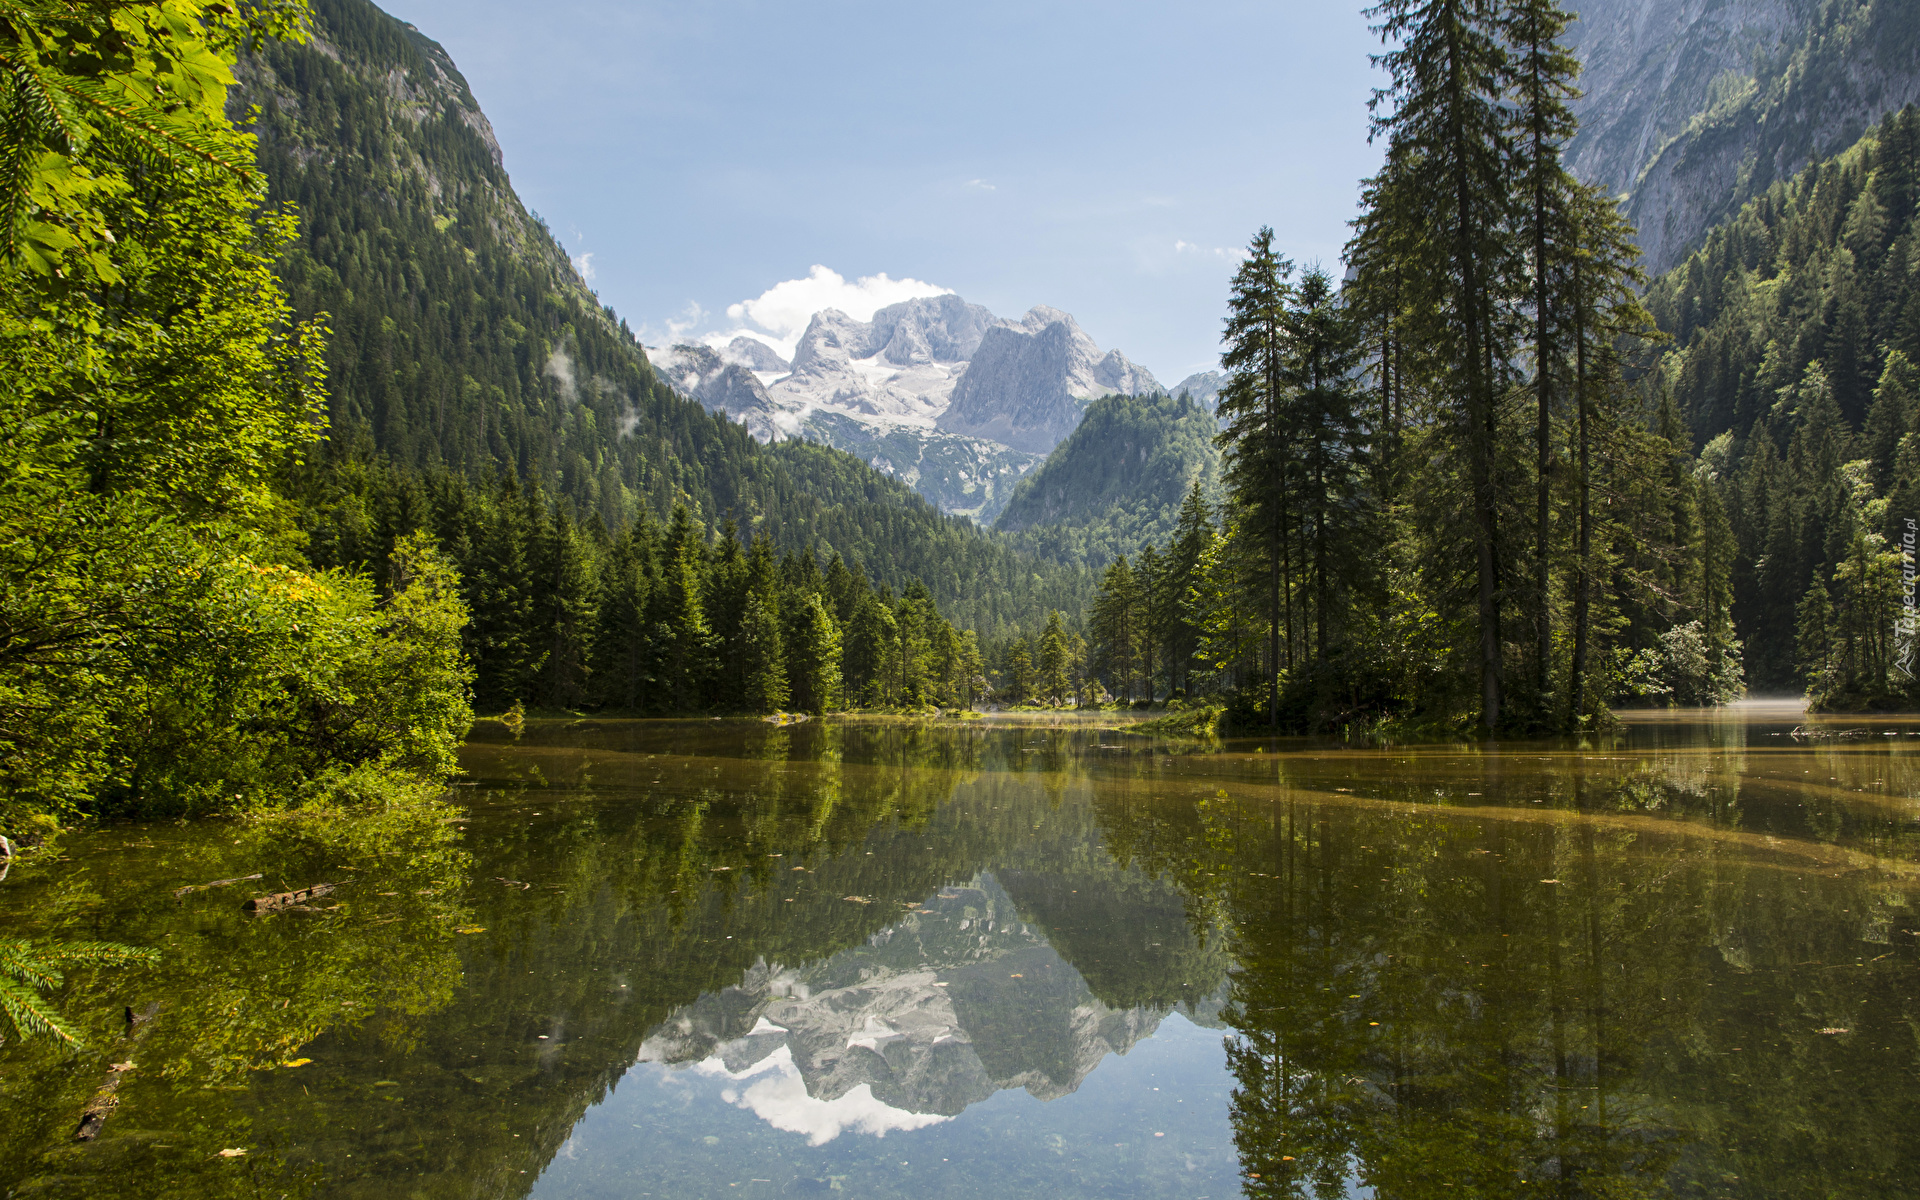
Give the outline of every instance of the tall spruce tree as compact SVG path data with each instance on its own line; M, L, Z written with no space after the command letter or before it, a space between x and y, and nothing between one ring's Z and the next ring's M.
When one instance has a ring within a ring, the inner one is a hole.
M1094 659L1095 670L1105 675L1111 689L1125 702L1132 702L1143 630L1141 618L1142 598L1127 559L1123 555L1110 564L1103 576L1099 592L1092 606L1091 631L1095 648Z
M1075 656L1058 610L1049 614L1047 625L1041 639L1037 665L1038 669L1038 690L1043 701L1056 706L1067 703L1074 693L1071 677Z
M1225 479L1239 511L1245 536L1258 550L1266 568L1267 651L1262 669L1269 723L1277 723L1283 642L1290 660L1293 648L1293 627L1289 521L1293 464L1287 407L1288 320L1293 264L1274 250L1274 231L1264 226L1256 234L1231 284L1222 363L1230 378L1221 393L1218 413L1225 427L1218 438L1226 459Z
M1435 401L1441 436L1435 448L1459 461L1470 512L1481 726L1491 731L1501 724L1503 692L1501 537L1497 485L1500 378L1514 358L1509 315L1503 303L1515 274L1515 248L1507 237L1513 206L1510 113L1504 97L1509 61L1500 5L1491 0L1386 0L1370 11L1390 49L1375 59L1388 73L1390 84L1375 95L1372 134L1388 139L1387 173L1373 182L1358 232L1366 240L1393 248L1396 263L1369 256L1362 268L1373 273L1392 270L1392 280L1370 280L1375 292L1397 289L1404 297L1405 346L1415 351L1401 369L1421 375L1421 390Z
M1292 524L1310 532L1309 567L1315 654L1322 659L1327 656L1329 629L1338 622L1332 586L1337 562L1352 566L1364 508L1360 492L1366 482L1366 436L1353 383L1360 358L1353 324L1328 272L1316 266L1305 273L1287 308L1287 350L1283 378L1289 394L1287 416L1299 477L1299 516Z
M1554 0L1508 0L1504 32L1511 48L1512 144L1517 160L1514 168L1524 187L1523 222L1530 255L1533 388L1535 404L1535 523L1533 552L1534 698L1536 705L1547 705L1552 655L1552 478L1556 451L1552 431L1556 380L1563 362L1556 343L1562 318L1555 282L1565 276L1565 261L1578 251L1570 207L1578 186L1562 163L1561 150L1578 128L1570 104L1577 96L1578 59L1559 41L1574 18Z
M1181 507L1175 530L1166 552L1167 562L1161 583L1162 599L1167 615L1167 659L1170 689L1186 694L1192 691L1191 666L1199 644L1199 631L1189 617L1188 595L1199 582L1202 558L1213 535L1213 511L1196 480Z
M801 710L816 714L823 714L840 706L842 643L837 625L822 596L806 592L795 606L797 615L790 625L792 632L787 642L791 665L792 703Z
M783 644L780 596L781 583L770 540L757 538L748 557L746 576L746 601L740 617L740 633L736 643L743 680L743 699L748 711L771 712L785 708L789 695L786 649Z
M653 675L661 691L654 706L667 711L688 712L708 707L714 665L715 642L706 614L703 577L704 550L688 509L683 504L674 508L662 552L662 578L654 593L651 618L654 661Z

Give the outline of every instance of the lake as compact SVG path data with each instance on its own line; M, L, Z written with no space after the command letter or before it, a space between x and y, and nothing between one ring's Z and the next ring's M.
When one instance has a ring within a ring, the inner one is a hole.
M0 1046L0 1195L46 1197L982 1197L1884 1197L1920 1194L1920 912L1920 723L1805 718L1788 707L1629 716L1620 735L1597 742L1360 748L1275 739L1202 744L1151 738L1073 718L902 723L530 722L521 739L483 724L449 804L427 816L105 827L71 837L0 884L0 935L100 939L162 949L152 969L72 974L58 1001L90 1041L76 1056L35 1043ZM248 897L323 882L337 889L292 911L247 916ZM72 1140L81 1115L107 1083L114 1103L97 1140Z

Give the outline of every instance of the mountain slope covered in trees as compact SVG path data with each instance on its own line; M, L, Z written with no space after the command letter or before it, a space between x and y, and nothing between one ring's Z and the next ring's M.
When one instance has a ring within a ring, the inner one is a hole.
M1914 435L1920 381L1920 112L1910 107L1892 116L1843 154L1814 164L1751 202L1649 291L1648 307L1675 342L1659 376L1683 413L1739 540L1734 570L1735 618L1749 646L1749 676L1757 688L1783 690L1808 685L1817 693L1867 700L1899 686L1889 623L1898 606L1898 546L1910 519L1920 519L1920 442Z
M310 43L270 42L242 60L230 114L257 106L258 157L274 201L296 205L301 229L279 272L299 317L327 314L330 440L304 485L323 560L372 564L407 522L377 511L387 493L341 465L378 460L382 470L476 481L506 474L618 534L642 509L662 521L683 501L697 522L712 529L730 515L749 536L769 536L784 549L813 548L825 562L838 553L896 592L921 578L950 617L987 635L1040 624L1051 608L1077 612L1085 585L1075 572L1018 557L850 456L803 445L760 448L742 427L672 392L619 321L582 283L563 250L515 196L488 123L444 49L364 0L316 0Z
M1169 537L1182 501L1197 483L1208 496L1218 487L1219 457L1212 443L1217 426L1210 413L1191 398L1150 395L1105 397L1090 405L1079 427L1031 474L1021 481L993 528L1015 535L1014 544L1060 561L1099 568L1118 556L1134 554L1145 543Z

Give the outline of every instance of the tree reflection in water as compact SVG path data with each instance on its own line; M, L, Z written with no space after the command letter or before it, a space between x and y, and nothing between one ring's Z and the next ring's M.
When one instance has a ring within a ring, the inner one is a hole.
M1914 761L1905 738L1801 743L1738 722L1643 729L1618 746L1363 750L1284 744L1179 745L1079 727L612 723L534 724L520 743L470 746L462 802L417 831L170 829L105 831L71 842L74 861L12 878L0 933L102 938L165 949L157 987L126 995L83 980L60 1002L102 1035L93 1060L0 1047L0 1191L31 1181L41 1195L526 1195L569 1195L582 1146L600 1145L605 1188L715 1195L744 1165L792 1190L827 1186L826 1154L867 1194L928 1197L1039 1189L1055 1195L1186 1195L1198 1161L1161 1116L1185 1098L1227 1117L1247 1196L1875 1196L1915 1191L1914 1144L1903 1125L1915 1102ZM686 1114L654 1109L646 1133L597 1143L584 1134L637 1063L697 1065L763 1117L761 1135L711 1148ZM1154 1096L1114 1099L1113 1054L1135 1059L1172 1013L1225 1035L1227 1073ZM155 903L177 885L247 873L265 864L275 885L351 877L335 913L248 924L230 895ZM111 1055L123 1005L160 996L167 1005L100 1143L75 1149L62 1140ZM927 1175L900 1147L972 1147L969 1121L1024 1093L1048 1113ZM250 1146L244 1173L208 1154Z

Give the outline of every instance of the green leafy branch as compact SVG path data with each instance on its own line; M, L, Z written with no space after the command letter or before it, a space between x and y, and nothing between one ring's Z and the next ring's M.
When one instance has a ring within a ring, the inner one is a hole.
M82 1037L40 993L60 987L64 982L63 967L114 967L157 963L158 951L102 942L54 943L37 944L23 939L0 939L0 1011L22 1039L48 1035L74 1049L84 1045Z

